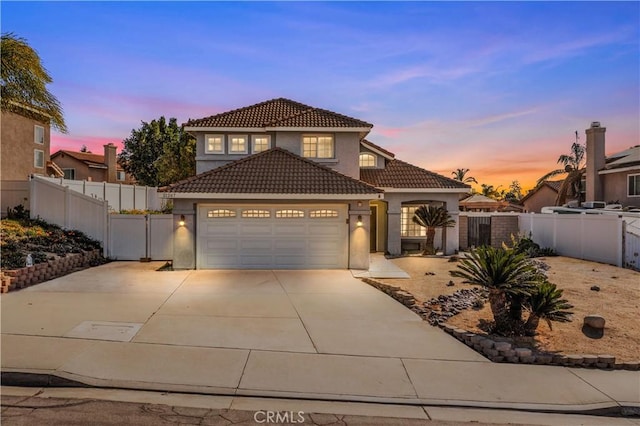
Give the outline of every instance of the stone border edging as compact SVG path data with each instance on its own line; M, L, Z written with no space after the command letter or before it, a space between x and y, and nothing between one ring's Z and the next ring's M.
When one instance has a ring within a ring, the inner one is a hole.
M493 362L545 365L606 369L627 370L636 371L640 370L640 361L632 362L617 362L613 355L571 355L536 353L531 349L514 347L510 342L496 341L479 334L473 333L445 323L440 321L437 325L446 332L473 349ZM429 311L419 305L412 294L398 287L388 285L371 278L362 278L363 281L393 298L426 320L429 318Z
M36 264L32 266L18 269L1 271L0 276L0 292L5 293L12 290L19 289L33 285L65 275L76 268L88 266L95 260L101 258L101 249L95 249L90 251L84 251L81 253L71 253L53 260Z

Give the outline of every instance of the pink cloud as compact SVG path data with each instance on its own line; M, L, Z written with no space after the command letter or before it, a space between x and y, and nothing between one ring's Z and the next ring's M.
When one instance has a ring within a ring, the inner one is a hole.
M88 150L96 154L103 154L104 150L103 146L109 143L112 143L116 145L119 153L122 149L122 140L115 137L105 137L82 135L72 136L55 133L51 133L51 152L52 154L59 150L79 151L83 145L87 146Z

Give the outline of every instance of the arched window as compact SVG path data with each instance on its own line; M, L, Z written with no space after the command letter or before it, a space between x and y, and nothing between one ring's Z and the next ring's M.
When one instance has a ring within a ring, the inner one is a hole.
M359 166L362 167L375 167L376 165L376 157L374 154L368 153L360 153L359 158Z

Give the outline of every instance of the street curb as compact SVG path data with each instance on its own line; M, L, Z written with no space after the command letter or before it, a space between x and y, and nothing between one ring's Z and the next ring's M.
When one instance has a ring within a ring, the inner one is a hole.
M371 403L426 407L458 408L499 410L519 412L534 413L586 415L602 417L640 418L640 406L626 406L614 401L611 406L587 409L569 409L533 408L498 407L490 403L480 403L476 401L472 403L443 404L431 403L394 401L384 402L353 398L333 398L311 397L307 396L301 397L278 395L273 395L266 391L262 396L253 392L249 395L245 395L241 392L235 392L231 394L223 394L180 390L178 393L198 395L214 395L240 397L253 397L300 400L334 402ZM69 379L52 374L13 372L2 372L0 377L3 386L35 387L43 388L52 387L111 389L158 392L159 389L139 387L96 386ZM172 392L169 388L164 392Z

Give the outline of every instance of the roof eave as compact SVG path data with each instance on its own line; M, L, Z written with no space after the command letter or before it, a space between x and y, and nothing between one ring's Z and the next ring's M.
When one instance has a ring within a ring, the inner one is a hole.
M281 194L259 193L208 193L186 192L174 192L169 191L160 193L164 199L205 199L218 200L227 199L238 200L242 199L249 200L291 200L293 196L297 200L376 200L384 198L383 193L361 194Z
M405 188L383 187L378 187L386 193L468 193L472 188Z
M385 153L381 151L375 147L369 144L364 141L360 141L360 144L369 150L381 156L390 160L393 160L395 157Z
M294 127L278 126L256 127L219 127L197 126L185 126L184 130L188 132L196 131L213 132L245 132L254 133L280 131L314 132L351 132L366 133L370 132L371 127Z

